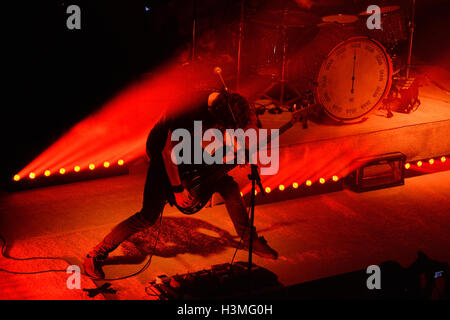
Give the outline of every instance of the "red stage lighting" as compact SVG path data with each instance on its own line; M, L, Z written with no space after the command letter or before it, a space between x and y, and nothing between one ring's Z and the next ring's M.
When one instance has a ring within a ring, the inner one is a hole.
M148 134L156 122L164 115L170 115L184 112L206 100L206 94L198 90L192 90L192 83L198 83L198 79L216 78L211 67L196 68L195 73L190 67L181 67L177 62L152 71L151 76L126 88L96 112L77 124L18 173L21 177L28 176L31 172L40 173L47 169L57 173L60 168L73 167L74 162L83 168L87 167L95 159L109 159L109 163L116 163L120 166L145 154L145 145Z
M423 163L422 161L418 161L417 164L418 167L421 167Z
M65 174L66 170L64 168L60 168L59 172L61 175Z
M307 186L311 186L312 185L312 181L310 180L306 180L306 184Z
M77 172L79 172L81 170L80 165L79 167L78 165L74 167L74 171Z
M446 157L444 156L443 155L440 159L442 163L446 162Z
M280 186L279 184L279 189L280 191L284 191L285 190L285 186L281 184Z
M299 185L298 184L297 182L294 182L292 185L293 188L296 189L297 189Z
M16 174L15 176L14 174L13 180L15 181L19 181L21 177L20 176Z
M336 175L333 175L332 179L335 183L336 182L339 180L339 177Z
M405 165L405 169L410 169L411 166L410 163L406 163Z
M36 176L37 175L33 172L32 171L29 175L30 180L31 179L34 179Z
M110 164L108 161L105 161L103 164L104 167L107 168L111 165Z
M47 177L51 175L51 171L50 170L46 170L44 173L45 176Z
M327 181L323 178L320 178L319 181L322 185L323 184Z
M270 193L271 192L271 188L270 187L266 187L265 190L266 193Z
M91 163L90 165L89 163L89 168L90 170L94 170L95 169L95 165Z

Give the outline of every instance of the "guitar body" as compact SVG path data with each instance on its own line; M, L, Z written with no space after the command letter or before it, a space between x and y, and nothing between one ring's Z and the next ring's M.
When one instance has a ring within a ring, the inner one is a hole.
M191 215L196 213L202 209L209 201L214 193L215 187L220 180L225 176L227 172L234 168L237 165L217 164L207 165L200 168L191 169L181 173L181 181L184 188L188 190L194 199L194 203L188 207L182 207L175 203L175 206L184 214Z

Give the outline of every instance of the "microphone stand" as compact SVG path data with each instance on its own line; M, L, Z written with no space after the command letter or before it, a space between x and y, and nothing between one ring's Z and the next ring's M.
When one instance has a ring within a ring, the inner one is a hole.
M250 229L249 246L248 269L248 284L249 292L251 292L252 286L252 265L253 243L254 217L255 198L256 184L260 189L260 191L263 196L266 194L264 190L258 170L258 166L254 164L251 164L251 172L248 176L252 183L251 198L250 204L251 208L250 213ZM229 94L229 90L222 76L222 69L219 67L215 67L214 71L219 78L224 88L224 90L227 95ZM232 116L236 125L236 119L229 102L229 97L227 97L227 104Z
M265 196L265 192L261 182L261 179L258 170L258 166L254 164L251 164L251 173L248 177L252 183L251 197L250 204L251 208L250 213L250 232L249 245L248 268L249 293L252 289L252 265L253 243L254 217L256 185L258 185L262 195Z

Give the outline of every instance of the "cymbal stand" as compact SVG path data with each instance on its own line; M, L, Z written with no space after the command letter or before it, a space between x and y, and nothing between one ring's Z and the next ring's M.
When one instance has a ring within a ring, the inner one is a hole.
M197 0L193 0L193 8L192 29L192 39L190 57L186 63L184 64L193 64L196 59L197 51L197 24L198 17L197 16Z
M296 88L289 85L286 78L287 53L288 41L287 31L288 27L286 23L286 18L288 13L288 9L283 9L283 25L281 26L282 40L282 58L281 73L281 77L278 81L274 81L270 84L268 88L263 91L262 97L271 100L276 106L272 109L268 112L276 113L280 113L283 111L282 108L298 100L302 96ZM278 100L269 95L269 92L278 85L280 86L280 95ZM288 101L285 101L285 93L288 88L295 92L296 96Z
M408 53L406 69L406 79L409 79L411 64L412 53L413 41L415 26L415 0L412 0L412 6L411 19L409 23L410 34L409 35L409 42Z
M236 91L239 91L240 87L240 83L241 65L241 55L243 36L244 25L245 9L245 0L241 0L241 5L240 20L239 27L238 46L237 59L236 80Z

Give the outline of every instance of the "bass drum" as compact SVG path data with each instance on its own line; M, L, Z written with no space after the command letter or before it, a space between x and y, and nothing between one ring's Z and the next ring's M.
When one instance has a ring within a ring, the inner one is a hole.
M332 49L322 64L317 77L317 87L315 91L316 101L321 104L328 115L335 120L342 122L356 122L364 119L371 113L377 110L390 90L392 78L392 63L384 47L378 41L364 37L352 37L340 43Z
M366 37L361 37L361 24L355 23L347 25L332 23L325 23L320 26L320 31L313 41L291 57L288 67L288 77L290 84L295 86L302 93L310 92L314 94L314 102L321 104L326 114L331 118L340 122L358 122L375 110L390 90L392 75L392 65L391 60L384 47L379 43Z

